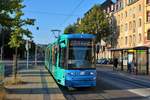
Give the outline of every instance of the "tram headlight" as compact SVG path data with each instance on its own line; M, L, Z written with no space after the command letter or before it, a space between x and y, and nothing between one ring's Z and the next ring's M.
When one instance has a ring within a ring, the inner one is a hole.
M96 77L94 77L93 80L96 80Z
M69 72L66 74L73 76L75 76L75 73L73 72Z
M94 72L90 72L90 75L95 75L97 73Z
M90 72L90 75L94 75L94 72Z

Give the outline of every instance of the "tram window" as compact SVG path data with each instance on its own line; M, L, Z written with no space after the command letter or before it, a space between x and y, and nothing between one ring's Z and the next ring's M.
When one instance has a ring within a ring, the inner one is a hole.
M54 54L55 58L53 59L55 59L54 64L56 65L57 64L57 60L58 48L55 48L55 56Z
M56 60L55 57L55 48L53 46L52 51L52 63L54 66L56 61L54 60Z
M57 48L54 46L53 45L52 52L52 64L55 65L56 65L57 59Z
M66 48L61 48L60 51L60 61L59 66L63 68L67 67L66 66L66 54L65 56L66 52Z

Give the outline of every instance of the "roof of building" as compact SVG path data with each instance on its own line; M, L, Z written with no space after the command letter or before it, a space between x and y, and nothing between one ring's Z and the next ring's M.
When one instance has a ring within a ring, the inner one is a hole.
M108 8L107 7L112 5L113 4L115 3L111 0L107 0L101 4L101 7L104 9Z

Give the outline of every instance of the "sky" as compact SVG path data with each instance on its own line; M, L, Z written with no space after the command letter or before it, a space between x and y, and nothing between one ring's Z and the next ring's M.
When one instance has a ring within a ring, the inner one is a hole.
M23 10L23 11L25 14L24 18L31 18L36 19L35 24L36 25L28 27L33 34L33 39L35 43L40 44L47 44L52 42L53 40L54 42L55 37L51 30L61 30L61 35L66 27L70 24L72 24L76 22L77 18L82 18L85 13L95 4L100 4L104 2L106 0L24 0L24 2L23 2L26 6ZM36 27L39 27L39 30L36 29Z

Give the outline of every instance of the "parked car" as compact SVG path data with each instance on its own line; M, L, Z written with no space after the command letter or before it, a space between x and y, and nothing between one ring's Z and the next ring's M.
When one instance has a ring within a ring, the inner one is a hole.
M97 60L97 64L113 64L113 60L110 58L102 58Z

